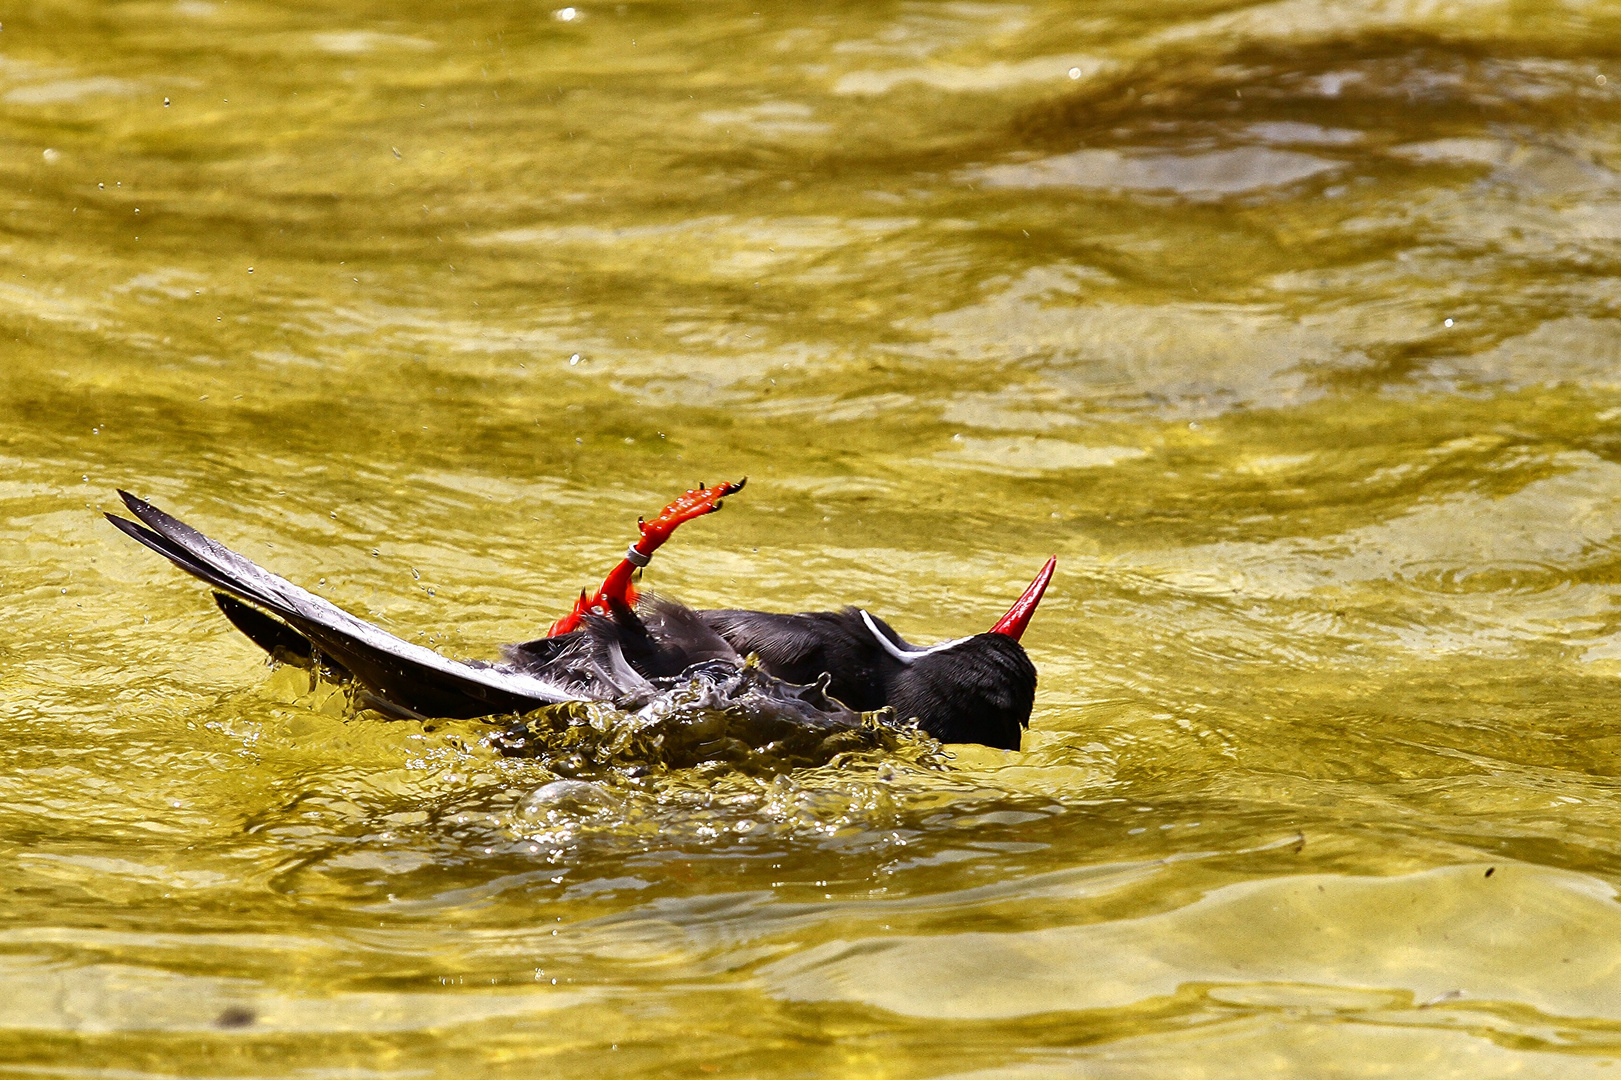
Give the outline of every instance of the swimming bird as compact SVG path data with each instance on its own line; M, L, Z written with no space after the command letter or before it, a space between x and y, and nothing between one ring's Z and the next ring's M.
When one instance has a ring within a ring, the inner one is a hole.
M788 685L777 696L802 715L806 709L873 711L887 707L941 740L1017 749L1033 708L1037 672L1019 641L1054 572L1055 558L1048 562L1012 608L986 633L922 648L908 643L886 622L859 608L785 615L741 609L698 611L657 595L637 593L634 576L682 523L721 509L723 498L743 488L742 481L688 490L651 521L638 521L639 537L594 593L584 593L543 638L503 647L504 662L460 661L397 637L272 573L136 496L121 490L118 495L136 520L105 514L117 528L215 589L216 602L231 623L274 658L317 668L358 684L362 703L392 716L473 718L509 715L569 701L645 698L658 681L677 678L690 671L742 669L750 654L767 675Z

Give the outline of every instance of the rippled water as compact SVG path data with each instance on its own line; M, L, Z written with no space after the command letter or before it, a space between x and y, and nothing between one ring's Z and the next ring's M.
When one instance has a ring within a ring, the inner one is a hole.
M1606 1076L1621 1056L1621 608L1621 113L1621 6L1480 0L579 6L37 0L4 13L0 41L0 500L0 1065L17 1075L244 1076L1549 1077ZM749 489L661 552L647 582L692 604L799 610L859 602L924 643L985 629L1051 552L1060 572L1026 640L1042 679L1023 753L902 741L793 771L664 767L630 745L594 765L502 756L487 725L351 718L343 698L291 668L271 672L190 581L99 519L125 485L352 611L461 657L536 635L617 558L636 519L691 482L749 474Z

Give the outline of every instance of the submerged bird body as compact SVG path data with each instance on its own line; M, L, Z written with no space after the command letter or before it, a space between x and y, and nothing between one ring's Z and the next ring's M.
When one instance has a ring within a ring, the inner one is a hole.
M1033 703L1037 672L1017 640L1052 574L1053 560L992 632L925 649L907 644L889 625L856 608L794 615L738 610L697 611L653 594L637 596L632 576L682 522L720 509L720 498L742 487L741 483L688 492L641 528L641 536L595 594L584 595L544 638L504 647L502 663L455 660L391 634L282 579L131 494L119 492L137 521L106 515L119 529L215 588L217 604L234 625L275 659L320 668L359 685L361 703L394 716L472 718L514 714L568 701L645 699L665 681L696 673L712 680L743 669L750 654L776 687L761 691L759 678L750 683L755 698L777 703L785 716L838 715L889 708L940 739L1017 749Z
M953 644L949 650L931 652L908 645L888 624L852 607L839 612L779 614L742 610L704 611L702 618L741 654L755 654L768 672L789 682L812 682L825 673L829 676L827 693L861 712L891 707L899 717L917 717L924 730L944 742L976 742L1005 749L1017 749L1032 709L1037 678L1035 668L1016 639L1001 633L980 634ZM879 642L880 633L903 652L910 650L915 658L904 662Z

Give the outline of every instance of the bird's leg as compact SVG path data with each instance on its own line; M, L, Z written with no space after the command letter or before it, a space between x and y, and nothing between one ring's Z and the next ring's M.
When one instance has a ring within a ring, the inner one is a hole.
M647 565L653 554L682 523L719 510L724 497L742 489L746 482L745 478L737 482L726 482L707 488L701 484L672 501L651 522L639 518L640 537L627 551L625 556L610 572L594 595L582 591L571 612L552 625L547 636L556 636L577 629L587 613L608 614L612 603L632 606L637 598L632 578L636 571Z

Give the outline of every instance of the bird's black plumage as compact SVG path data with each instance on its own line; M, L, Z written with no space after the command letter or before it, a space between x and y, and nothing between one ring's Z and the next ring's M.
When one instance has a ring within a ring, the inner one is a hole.
M828 692L852 708L867 711L889 706L902 719L916 718L925 731L945 742L973 742L1016 751L1032 710L1037 677L1035 669L1021 645L1011 637L995 633L975 635L938 651L917 651L883 621L850 607L840 612L778 614L744 610L704 611L703 618L740 653L756 655L769 673L791 682L811 682L825 673L829 678ZM876 633L883 633L898 651L915 653L906 661L897 658L877 640Z
M921 727L943 742L973 742L1008 750L1018 750L1032 712L1037 679L1036 669L1019 642L1001 634L987 633L968 638L947 651L923 656L891 682L886 703L901 717L917 717Z
M780 678L800 683L810 683L825 673L830 676L828 692L856 710L871 711L888 705L887 689L903 665L883 650L861 619L858 609L848 608L843 611L782 614L748 610L711 610L703 613L703 620L740 653L757 655L768 671ZM874 620L887 631L887 624Z
M999 630L924 650L908 644L886 623L856 609L784 615L740 609L697 612L667 599L644 594L633 605L613 595L601 596L601 606L582 609L565 633L505 647L503 664L455 660L391 635L252 563L141 499L119 492L137 521L106 515L119 529L216 589L217 605L235 626L273 657L326 670L360 685L366 703L395 716L471 718L516 713L566 701L644 697L661 681L707 665L740 670L751 653L770 677L802 688L792 696L796 707L852 709L865 712L888 708L942 740L1017 749L1031 713L1037 672L1015 637Z

